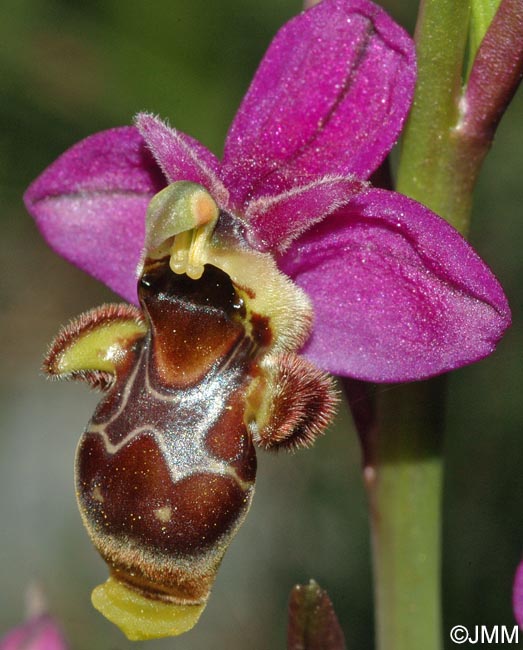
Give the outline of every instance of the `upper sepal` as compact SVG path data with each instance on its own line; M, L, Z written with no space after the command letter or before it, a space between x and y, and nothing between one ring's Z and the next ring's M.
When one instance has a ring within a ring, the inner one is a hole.
M345 176L352 174L365 180L380 163L396 141L408 112L413 94L416 72L414 45L409 36L377 5L366 0L324 0L314 7L289 21L274 38L241 105L227 136L222 171L224 181L231 191L232 204L239 206L253 197L282 192L329 174Z
M133 306L124 304L107 304L91 310L81 315L62 328L52 343L44 359L43 366L44 373L57 379L77 379L85 381L94 388L105 390L111 386L118 370L127 364L129 354L136 342L145 336L147 328L140 310Z
M445 221L420 204L401 195L383 190L372 190L353 199L350 204L313 228L295 242L280 261L281 266L312 298L315 314L315 329L303 352L316 364L332 373L377 382L396 382L422 379L460 367L489 355L510 323L510 310L501 286L488 268L462 236Z
M49 245L64 258L103 282L130 302L137 302L135 270L140 259L144 238L146 208L150 200L166 183L161 173L138 130L133 127L121 127L95 134L78 143L62 155L33 182L24 196L26 206Z

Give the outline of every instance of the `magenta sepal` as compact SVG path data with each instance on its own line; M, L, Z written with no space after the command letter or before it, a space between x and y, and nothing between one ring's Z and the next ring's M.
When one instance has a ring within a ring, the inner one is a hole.
M326 0L288 22L274 38L237 113L226 139L222 173L236 206L252 197L285 191L328 174L368 178L388 153L399 135L411 103L416 75L414 46L408 35L378 6L365 0Z
M509 308L499 283L465 240L451 227L425 207L396 193L369 189L366 180L394 144L409 110L415 79L414 43L379 7L365 0L325 0L292 20L280 30L269 49L229 131L222 164L202 144L145 113L137 117L137 128L114 129L88 138L61 156L26 192L26 204L49 243L57 252L105 283L129 301L136 302L135 271L143 247L145 214L149 198L168 183L186 179L204 185L222 208L240 220L251 246L277 254L280 267L310 294L315 310L315 328L303 352L323 368L340 375L381 382L421 379L470 363L489 354L510 322Z
M145 232L145 213L151 197L165 185L165 181L143 139L134 127L121 127L95 134L76 144L53 163L28 189L24 198L28 211L33 215L42 234L52 248L63 257L104 283L128 300L136 301L136 285L135 270L140 258Z
M468 243L445 221L420 204L397 193L374 189L355 198L349 205L310 230L292 245L280 261L281 268L313 298L315 317L314 331L303 352L315 363L333 373L378 382L406 381L434 375L456 368L488 355L510 323L510 313L505 296L497 280Z

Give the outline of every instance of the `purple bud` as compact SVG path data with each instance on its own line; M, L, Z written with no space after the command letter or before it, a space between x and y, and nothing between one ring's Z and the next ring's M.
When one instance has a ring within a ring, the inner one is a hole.
M23 624L9 631L0 641L0 650L67 650L67 645L58 626L52 617L46 614L41 614L30 619Z

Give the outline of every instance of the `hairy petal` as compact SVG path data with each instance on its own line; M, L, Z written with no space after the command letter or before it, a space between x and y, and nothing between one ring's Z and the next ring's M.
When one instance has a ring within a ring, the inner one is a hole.
M513 605L515 617L519 626L523 631L523 560L517 568L513 590Z
M376 5L366 0L325 0L289 22L279 31L268 50L243 101L227 137L222 173L236 207L250 197L284 191L327 174L367 178L376 168L396 141L411 103L415 79L415 57L413 44L409 36Z
M184 181L189 181L197 183L205 187L221 207L226 208L228 200L228 193L218 175L219 161L209 150L196 140L189 136L170 127L157 117L142 112L136 116L136 125L149 147L156 160L169 182Z
M138 131L133 127L122 127L95 134L78 143L61 156L34 181L27 191L24 198L28 211L33 215L40 230L51 247L63 257L106 284L129 301L137 302L135 270L140 257L144 238L146 208L152 196L165 185L165 181Z
M244 217L249 224L251 245L261 250L285 249L293 239L332 212L348 203L352 196L366 187L365 183L352 177L343 177L327 176L303 186L299 186L281 194L261 196L248 204Z
M447 223L422 205L399 194L375 189L356 197L349 205L314 227L292 245L280 262L282 268L311 296L315 311L315 331L303 350L311 360L330 372L376 382L389 382L421 379L468 364L490 354L510 322L510 311L501 287L491 272L465 240Z

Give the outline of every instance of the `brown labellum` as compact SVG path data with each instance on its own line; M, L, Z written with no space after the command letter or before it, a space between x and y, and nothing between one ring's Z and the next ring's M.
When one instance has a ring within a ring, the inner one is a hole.
M149 327L147 334L129 352L131 358L117 369L114 384L98 406L78 448L76 472L78 496L84 520L94 542L119 580L148 595L179 604L204 603L224 550L248 510L252 496L256 465L254 448L244 420L245 392L255 366L255 348L246 336L242 322L243 305L229 279L221 270L209 266L200 281L172 273L165 262L157 262L146 268L140 284L140 299Z
M186 183L158 195L148 225L155 237L139 279L139 297L142 310L123 305L106 305L81 316L60 332L44 361L44 370L53 377L82 379L105 392L79 443L76 461L76 484L79 505L87 531L110 569L111 578L93 592L93 604L131 638L142 639L181 633L194 625L205 604L223 554L246 515L253 497L256 463L254 443L268 449L308 446L332 418L336 398L330 378L293 352L305 340L311 317L308 299L276 267L271 257L250 251L236 236L234 229L224 227L226 243L219 238L219 217L204 189ZM195 227L194 234L181 230L175 219Z

